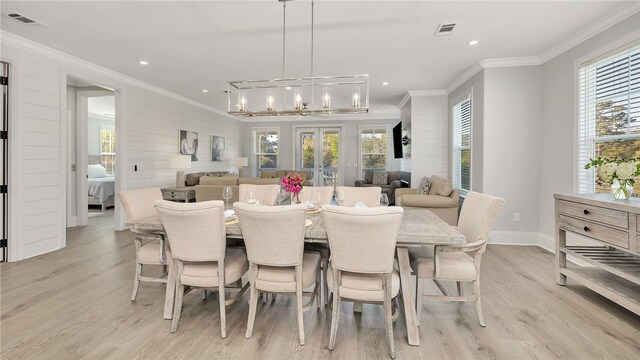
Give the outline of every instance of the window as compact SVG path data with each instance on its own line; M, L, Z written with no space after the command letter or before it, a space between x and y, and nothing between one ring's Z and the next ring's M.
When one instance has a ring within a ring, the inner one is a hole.
M106 169L107 174L112 175L114 174L115 160L115 143L116 139L115 134L115 128L110 128L100 127L100 162L102 166Z
M360 153L361 151L360 164L361 174L364 178L364 172L367 170L385 170L387 167L387 129L384 127L372 127L368 128L360 128Z
M274 129L261 129L255 131L255 147L254 147L258 172L263 169L277 169L278 165L278 155L279 137L278 130Z
M605 157L618 157L626 159L640 156L640 45L636 45L600 58L582 65L579 71L579 112L579 150L578 157L580 173L579 178L579 189L581 193L610 192L610 185L596 185L594 169L585 170L584 166L590 158ZM640 192L640 181L635 184L635 193Z
M471 101L471 97L467 98L453 106L452 111L453 128L452 151L452 169L453 187L459 189L463 194L471 190Z

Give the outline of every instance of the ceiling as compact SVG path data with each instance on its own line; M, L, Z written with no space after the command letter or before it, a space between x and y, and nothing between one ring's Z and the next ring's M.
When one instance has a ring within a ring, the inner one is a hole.
M371 108L382 113L397 112L397 105L408 90L443 89L473 64L482 59L530 56L538 55L628 3L624 1L455 2L415 1L329 1L317 0L315 4L315 75L369 74L371 83ZM39 27L31 27L3 16L0 21L2 29L208 105L226 110L226 80L277 78L281 76L282 26L282 7L276 0L180 2L154 1L122 2L91 1L75 2L49 1L4 1L0 3L2 13L17 12L47 24ZM310 7L308 1L294 1L287 4L287 76L308 76L310 64ZM434 33L439 23L458 23L452 35L435 37ZM479 45L468 46L470 40L479 40ZM148 60L149 66L139 65L140 60Z

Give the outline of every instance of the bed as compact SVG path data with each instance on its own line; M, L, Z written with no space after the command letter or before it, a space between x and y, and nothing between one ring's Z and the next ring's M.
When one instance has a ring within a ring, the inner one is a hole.
M88 206L96 205L101 206L103 212L109 207L114 207L115 183L115 176L108 176L105 169L99 164L90 164L88 171Z

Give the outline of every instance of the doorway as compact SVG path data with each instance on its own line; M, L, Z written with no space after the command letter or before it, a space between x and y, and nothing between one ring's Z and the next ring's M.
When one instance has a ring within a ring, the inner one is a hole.
M297 170L304 170L313 172L314 186L334 186L342 184L342 156L341 152L342 132L342 127L299 127L295 129L296 136L295 153L295 166Z
M69 146L68 150L70 167L68 177L68 210L67 227L88 225L92 217L108 215L113 218L116 192L116 125L115 92L77 79L68 78L68 96Z

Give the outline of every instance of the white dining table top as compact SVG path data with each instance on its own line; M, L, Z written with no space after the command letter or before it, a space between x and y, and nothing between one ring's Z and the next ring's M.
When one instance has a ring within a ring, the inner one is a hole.
M436 215L430 211L423 209L405 208L401 226L398 235L397 244L403 246L439 245L454 244L465 244L466 240L464 235L458 231L456 227L449 225ZM321 212L314 214L308 214L308 218L312 220L312 224L305 229L305 242L316 243L327 243L327 234ZM162 223L158 215L149 217L133 222L127 223L127 226L141 230L163 230ZM242 238L241 224L236 223L226 226L227 237L233 237Z

